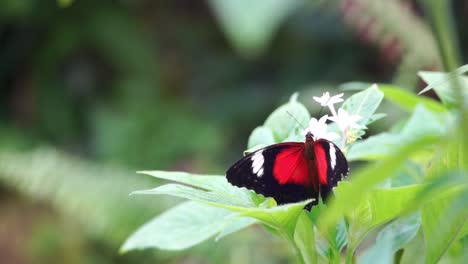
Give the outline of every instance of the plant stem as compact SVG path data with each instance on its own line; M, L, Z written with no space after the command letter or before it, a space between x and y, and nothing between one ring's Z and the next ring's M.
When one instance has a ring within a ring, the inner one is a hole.
M284 233L283 232L283 236L288 242L293 251L294 257L295 255L296 263L301 264L305 264L305 261L300 250L295 243L293 238L291 238L288 234Z
M348 264L352 264L354 261L354 248L352 248L348 247L346 253L346 258L345 263Z
M439 48L444 68L447 71L454 71L460 64L459 60L460 54L457 39L454 30L454 23L452 19L453 15L450 6L451 1L429 0L420 1L425 8L432 25Z
M457 40L454 28L453 15L450 6L451 1L429 0L421 1L427 13L434 30L435 37L439 46L440 53L443 62L444 70L448 72L454 72L460 64L459 60L460 54ZM464 103L464 96L459 78L451 78L454 91L459 100L459 104L463 109Z
M425 0L421 2L429 16L430 20L432 23L444 65L446 71L450 72L454 72L457 67L460 66L459 57L460 59L460 54L458 45L458 41L455 34L452 10L450 6L451 1L429 0ZM465 103L466 99L459 78L451 78L454 92L458 101L458 105L461 113L459 125L460 124L459 130L463 136L464 131L468 131L468 107ZM462 149L468 149L468 138L461 136Z

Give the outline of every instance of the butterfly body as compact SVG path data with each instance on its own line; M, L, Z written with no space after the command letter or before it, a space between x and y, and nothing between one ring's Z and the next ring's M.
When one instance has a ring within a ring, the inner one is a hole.
M287 142L272 145L256 151L244 157L238 161L227 171L226 176L229 182L235 186L248 188L267 197L272 197L280 204L291 203L306 200L311 198L315 199L312 205L317 203L319 196L326 199L334 186L349 173L348 165L345 157L338 147L333 143L327 140L323 139L314 140L313 135L309 132L305 138L305 142Z

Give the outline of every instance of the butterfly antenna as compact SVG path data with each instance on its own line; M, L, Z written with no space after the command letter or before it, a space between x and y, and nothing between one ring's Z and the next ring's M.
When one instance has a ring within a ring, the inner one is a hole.
M292 114L288 111L286 111L288 115L289 114L301 127L305 130L306 129Z
M317 116L321 116L320 115L324 108L324 106L322 106Z
M319 112L318 116L320 116L320 115L323 110L325 106L322 105L322 106ZM327 105L331 98L329 98L325 103L325 105Z

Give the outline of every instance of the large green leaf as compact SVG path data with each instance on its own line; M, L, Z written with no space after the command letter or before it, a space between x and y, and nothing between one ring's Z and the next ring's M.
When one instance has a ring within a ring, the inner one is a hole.
M436 143L441 139L438 137L434 137L430 135L423 136L425 137L416 138L414 142L409 142L405 145L396 147L397 149L394 153L394 155L388 157L379 162L367 166L352 175L352 180L353 184L352 188L340 188L340 183L336 189L335 188L336 199L332 199L329 204L331 204L319 220L319 225L326 230L330 230L338 221L343 215L353 210L353 207L349 204L359 204L374 185L393 175L400 167L405 160L412 155L417 153L426 147Z
M148 190L135 191L133 194L151 194L160 195L162 194L174 196L190 199L202 202L215 203L224 206L256 207L257 206L265 201L264 197L244 188L239 188L232 185L228 182L224 176L214 175L204 175L192 174L184 172L154 171L141 171L140 173L150 175L157 178L174 181L186 185L173 184L169 184ZM189 187L191 186L196 187L196 188Z
M221 232L216 236L215 240L217 241L226 236L230 234L234 233L243 229L258 222L258 220L253 218L247 217L240 217L236 215L232 215L232 216L225 219L225 223L226 223Z
M419 212L408 217L398 219L388 225L380 231L376 238L375 244L368 248L364 254L359 259L359 263L367 264L368 263L375 263L378 258L379 263L388 264L394 263L394 253L401 248L415 237L421 225Z
M312 224L308 218L304 213L304 207L313 200L307 200L302 202L287 204L270 208L247 208L238 214L238 216L247 216L257 219L272 231L288 241L291 247L294 251L294 255L299 263L313 263L313 261L316 257L313 243L314 239Z
M446 112L447 110L442 104L435 100L428 97L416 95L406 90L400 89L399 87L391 85L379 85L379 88L384 92L385 98L395 104L408 111L413 111L416 106L421 104L429 110L436 112Z
M188 248L197 244L213 236L221 231L226 224L226 219L233 213L228 210L190 201L186 201L154 218L142 226L126 240L121 249L122 252L136 249L155 248L170 250L179 250Z
M306 264L310 264L317 263L317 257L315 247L314 226L307 214L303 211L299 217L295 228L294 237L294 241L305 263Z
M453 123L453 118L447 113L433 112L429 110L422 105L417 105L408 121L404 125L400 133L382 133L357 142L350 148L347 156L348 160L378 160L393 155L400 145L410 142L415 138L427 135L432 135L442 137L446 134Z
M403 109L408 111L412 111L417 105L422 104L428 109L432 111L439 112L443 112L448 111L442 104L435 100L428 97L423 96L419 96L408 91L396 85L382 83L377 86L384 94L384 98L399 106ZM360 91L365 89L371 85L370 83L360 82L350 82L340 85L341 89L345 91Z
M305 206L313 200L307 200L300 202L296 203L286 204L279 206L268 208L246 208L241 211L238 215L252 217L257 219L263 223L275 229L285 232L284 234L290 236L290 238L293 238L294 232L298 217L303 211Z
M371 230L372 216L372 209L368 200L365 199L352 209L350 212L346 214L346 218L348 222L348 247L347 251L348 255L352 255L367 234Z
M234 210L241 210L244 208L255 207L257 206L250 197L251 197L247 190L242 194L238 196L233 196L226 193L222 193L214 191L207 191L192 187L178 184L166 184L153 189L136 191L131 193L134 194L159 195L168 195L187 199L205 203L215 206L226 208Z
M244 188L240 188L233 186L226 181L225 177L219 176L207 176L176 172L147 171L142 173L151 175L155 177L176 181L183 184L172 183L160 186L154 189L137 191L133 194L165 195L169 195L188 199L237 212L238 213L232 216L237 216L234 222L224 221L227 226L225 231L220 234L219 237L232 233L254 223L251 218L255 219L280 233L292 243L294 243L294 234L298 217L303 212L304 208L311 200L296 203L277 206L273 199L269 198L267 199Z
M360 92L354 94L346 100L343 104L341 108L345 110L350 114L354 115L358 115L362 117L357 123L364 126L368 124L378 107L383 99L384 95L378 88L377 85L372 85L372 86Z
M468 189L465 184L464 188L458 188L443 198L438 199L427 205L422 210L422 223L426 245L426 263L436 263L442 256L462 231L464 226L467 222L468 216L468 207L466 206L468 201Z
M421 226L415 237L406 244L403 249L403 253L400 257L399 259L401 264L405 264L424 263L426 250L424 246L424 241L425 239L422 230Z
M444 103L448 105L455 105L458 100L453 85L453 81L458 81L464 95L465 103L466 105L468 102L468 77L460 75L468 70L468 65L466 65L461 67L456 71L452 73L432 72L422 71L417 74L429 85L420 92L421 93L425 92L433 88L437 94Z
M289 102L281 106L270 114L266 120L264 126L270 129L273 133L274 138L276 142L282 142L286 140L293 140L295 136L299 135L298 130L302 130L302 126L306 127L310 119L310 114L304 105L303 105L297 101L297 94L293 94ZM300 138L301 142L304 139Z
M209 2L224 32L234 47L238 50L240 54L248 58L254 57L260 55L268 45L277 29L286 18L304 2L302 1L261 0L252 1L246 0L238 0L234 1L228 0L210 0Z
M265 146L271 145L275 143L276 143L273 134L272 130L270 128L263 126L259 126L253 130L248 140L248 147L246 148L250 149L260 145Z
M453 119L447 114L438 113L429 111L422 105L415 106L415 109L411 116L399 133L382 133L357 142L350 148L347 156L348 160L378 160L393 155L400 146L408 143L419 137L429 135L443 137L452 123L453 123Z
M378 160L384 158L388 156L394 152L395 146L401 144L401 136L397 134L393 133L382 133L363 140L358 141L353 145L349 148L347 156L348 161L363 160Z
M189 185L207 190L216 190L223 189L226 184L226 180L223 176L219 175L203 175L184 172L174 171L160 171L157 170L153 171L139 171L139 173L152 176L161 179L173 181Z
M443 136L447 133L449 128L454 124L454 118L447 113L445 114L433 112L430 111L422 105L419 105L415 107L412 115L403 128L401 132L402 140L407 141L411 140L411 138L422 136L429 134L434 135Z
M468 235L468 223L465 223L465 224L460 233L460 238L464 237Z
M349 241L348 250L355 250L368 233L374 228L396 218L401 215L418 209L418 204L425 202L416 199L425 186L423 185L414 185L410 186L387 189L377 189L371 190L365 198L347 214L348 226L348 239ZM336 191L336 195L340 196L342 191L347 188L352 190L352 184L348 183L343 183ZM416 205L415 202L419 203Z
M387 222L403 214L417 209L420 204L428 200L416 199L424 189L425 185L421 184L408 186L386 189L375 189L370 191L368 200L370 204L372 215L372 220L369 227L373 227Z
M327 232L321 232L320 229L316 229L316 233L315 235L316 241L315 241L317 253L328 261L332 263L339 263L341 259L341 253L343 249L348 243L347 225L344 220L338 223L335 228L332 229ZM324 206L319 211L326 210L326 206ZM310 219L314 219L314 217L309 214ZM317 206L312 209L312 211L317 208ZM319 216L322 213L318 212Z

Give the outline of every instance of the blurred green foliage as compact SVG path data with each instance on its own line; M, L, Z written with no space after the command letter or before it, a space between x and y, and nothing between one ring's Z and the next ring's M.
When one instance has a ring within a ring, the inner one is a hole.
M362 0L298 1L278 8L272 0L258 1L255 9L246 1L199 1L101 0L5 0L0 2L0 184L0 257L8 262L29 263L34 258L36 263L66 262L71 263L113 263L198 261L215 263L229 254L232 262L270 263L271 258L259 258L249 245L258 244L264 233L247 233L212 244L197 247L188 254L146 252L117 256L117 247L133 229L169 205L163 201L149 205L139 199L127 196L128 192L153 183L133 173L137 169L176 169L219 173L246 148L246 139L253 127L261 123L272 109L297 90L307 103L311 96L347 81L395 82L410 90L419 89L415 76L417 71L442 69L435 39L425 19L424 7L418 1L366 1ZM452 1L453 19L457 25L466 25L468 21L466 1ZM460 41L460 61L467 61L468 33L460 26L455 33ZM285 260L286 251L272 241L275 254L269 252L270 243L258 250L280 262ZM229 253L230 245L245 242L246 246ZM220 250L216 256L207 257L213 246ZM9 237L18 237L18 241L12 242ZM371 126L371 131L383 128Z

